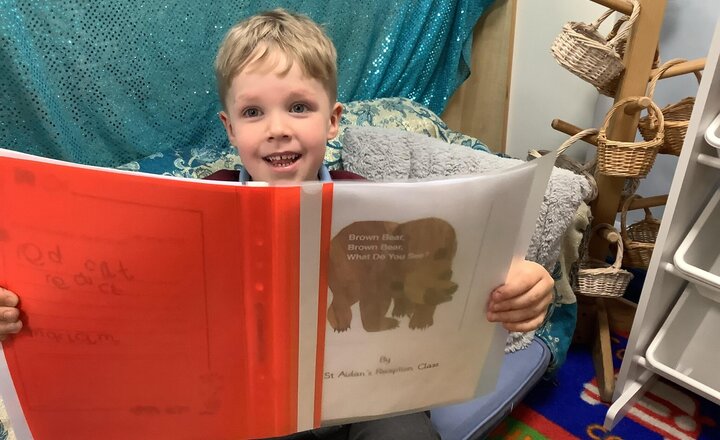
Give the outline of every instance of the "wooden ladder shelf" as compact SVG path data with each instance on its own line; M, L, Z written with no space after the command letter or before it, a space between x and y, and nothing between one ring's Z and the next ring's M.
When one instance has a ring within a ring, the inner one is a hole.
M626 97L640 97L634 104L626 106L625 111L616 112L607 129L608 138L630 142L635 140L641 110L648 106L649 98L645 98L646 90L653 73L653 64L658 46L667 0L638 0L640 4L640 13L630 35L623 60L625 68L615 98L616 103ZM596 319L593 355L600 396L603 401L611 402L615 385L613 361L613 354L611 349L607 299L598 297L589 299L594 305ZM625 183L625 177L610 176L598 173L596 177L598 188L598 196L591 204L594 225L602 223L614 224L618 212ZM619 238L598 234L590 238L589 256L603 261L609 252L609 240L615 240ZM669 77L699 70L704 66L704 59L690 61L674 66L666 71L663 77ZM590 0L596 3L629 15L633 8L630 2L623 0ZM568 134L575 134L582 129L564 121L554 120L551 127ZM587 141L597 146L597 136L588 136ZM661 203L663 195L657 197L651 203ZM641 207L638 203L635 207Z

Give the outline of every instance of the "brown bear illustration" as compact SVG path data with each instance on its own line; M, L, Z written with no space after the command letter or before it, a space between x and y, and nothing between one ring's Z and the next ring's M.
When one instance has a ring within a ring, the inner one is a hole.
M425 218L400 224L392 222L374 221L364 221L356 222L342 229L331 241L328 281L333 297L327 313L329 324L337 331L344 331L350 328L352 317L350 306L359 302L360 314L363 328L369 332L393 329L399 325L399 317L406 316L410 317L409 327L414 329L427 327L433 324L434 311L437 305L451 300L458 285L452 281L452 262L458 247L454 230L446 221L436 218ZM386 316L392 303L392 317Z

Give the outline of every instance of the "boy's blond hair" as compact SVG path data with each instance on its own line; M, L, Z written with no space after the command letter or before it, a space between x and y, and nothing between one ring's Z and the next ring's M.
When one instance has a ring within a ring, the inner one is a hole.
M336 50L330 39L319 25L306 16L292 13L282 9L276 9L257 14L239 22L229 30L219 48L215 63L215 71L219 95L222 104L225 109L227 94L234 78L250 64L266 62L270 56L278 51L289 61L282 74L288 73L294 63L298 63L304 74L321 82L325 88L333 104L337 98Z

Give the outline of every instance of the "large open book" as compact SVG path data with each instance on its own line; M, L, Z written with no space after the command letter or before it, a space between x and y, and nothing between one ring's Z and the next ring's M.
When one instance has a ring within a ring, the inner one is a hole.
M505 331L485 320L485 305L491 289L503 283L512 259L524 256L554 160L553 154L498 174L406 183L336 182L281 186L183 179L82 166L0 150L0 284L20 295L24 330L3 344L0 390L19 438L124 439L130 426L136 438L169 439L231 439L276 436L329 424L419 410L473 398L494 388L503 354Z

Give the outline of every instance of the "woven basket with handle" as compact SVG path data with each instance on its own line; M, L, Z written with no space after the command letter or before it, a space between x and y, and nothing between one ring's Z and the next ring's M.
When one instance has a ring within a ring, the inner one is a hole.
M636 193L641 181L639 178L625 178L625 180L621 194L622 198L627 197L635 193ZM597 157L587 163L588 171L590 174L595 175L597 168Z
M581 263L578 272L577 285L577 289L576 293L587 296L606 297L618 297L623 295L629 283L633 277L631 273L621 268L623 257L623 249L622 240L618 240L615 260L612 265L599 260L587 259ZM608 224L598 224L592 230L593 235L598 229L605 228L617 232L615 228Z
M662 108L662 112L664 119L665 136L664 141L659 150L660 153L678 155L680 154L695 101L695 97L686 97L680 101ZM658 128L658 119L651 114L640 119L638 126L641 134L646 141L654 138ZM663 64L658 70L649 83L647 96L652 98L654 93L656 84L662 75L668 68L686 61L683 59L673 59ZM698 72L694 72L699 84L702 75Z
M640 196L632 195L624 200L621 215L621 235L625 252L625 257L624 264L629 267L647 268L651 258L660 226L660 221L654 218L649 208L644 208L646 218L626 227L627 219L627 213L631 202Z
M624 70L623 57L624 49L633 26L639 14L640 6L637 0L629 0L633 5L633 10L629 18L621 20L620 24L606 36L599 33L598 28L615 10L609 9L595 21L591 23L571 22L566 23L552 45L551 52L558 63L574 74L595 86L601 94L614 97L621 76Z
M653 139L645 141L631 142L608 139L607 134L608 125L614 113L632 101L636 101L639 97L628 97L617 102L607 114L598 134L598 142L597 153L598 171L604 174L612 176L637 177L645 177L651 169L658 151L664 140L664 118L662 112L655 103L651 102L647 112L657 118L657 124L658 128Z
M581 131L567 139L557 150L558 154L555 165L557 167L571 171L586 178L591 188L591 192L584 201L588 203L596 198L598 194L598 190L593 170L594 162L590 162L582 164L570 157L562 153L579 140L586 136L597 134L599 130L592 128ZM537 150L533 149L528 151L528 159L534 158L538 158L548 153L548 150Z

